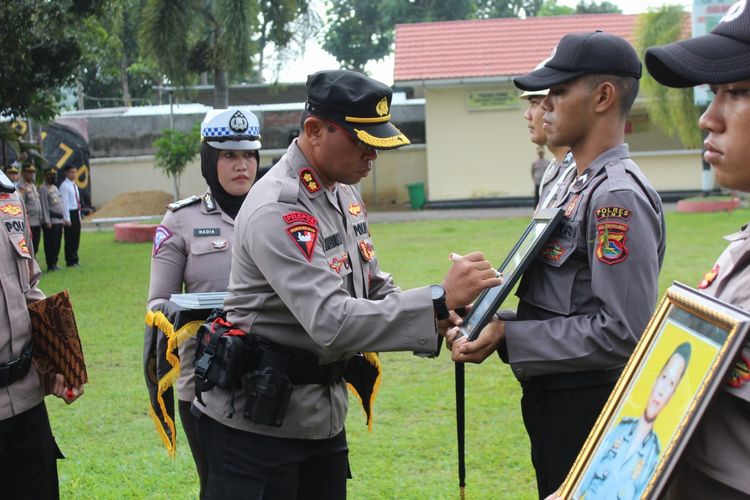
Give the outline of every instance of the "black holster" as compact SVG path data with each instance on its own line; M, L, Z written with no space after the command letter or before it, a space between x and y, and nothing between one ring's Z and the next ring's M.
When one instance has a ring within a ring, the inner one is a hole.
M293 386L286 374L274 367L270 366L265 368L247 373L243 378L243 386L246 402L244 417L257 424L268 425L278 427L282 425L293 390Z

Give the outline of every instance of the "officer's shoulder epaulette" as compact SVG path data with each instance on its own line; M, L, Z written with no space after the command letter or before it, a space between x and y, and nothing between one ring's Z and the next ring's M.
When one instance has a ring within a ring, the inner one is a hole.
M201 196L193 195L187 198L173 202L167 205L168 209L173 212L185 207L193 204L201 200Z
M295 204L298 200L300 188L300 183L296 175L287 177L285 176L280 187L277 201L286 204Z

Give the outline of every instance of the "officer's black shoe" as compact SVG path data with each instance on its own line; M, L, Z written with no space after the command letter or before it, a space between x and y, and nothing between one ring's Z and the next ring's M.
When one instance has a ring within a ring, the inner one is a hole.
M49 272L61 270L59 269L61 268L56 265L51 265L53 266L48 266L48 269L47 269Z

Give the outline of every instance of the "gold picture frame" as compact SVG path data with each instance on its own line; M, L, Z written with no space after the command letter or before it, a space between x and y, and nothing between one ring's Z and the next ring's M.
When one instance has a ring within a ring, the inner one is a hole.
M657 498L669 479L670 473L698 423L711 398L721 387L750 327L750 314L676 281L665 293L563 484L559 492L563 498L583 499L606 498Z

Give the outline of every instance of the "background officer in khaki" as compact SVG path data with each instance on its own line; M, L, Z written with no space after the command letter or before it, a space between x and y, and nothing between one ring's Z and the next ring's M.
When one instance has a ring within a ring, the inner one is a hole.
M224 301L228 320L242 330L258 337L264 346L242 393L215 388L202 394L204 405L194 402L204 414L198 421L200 441L207 444L209 459L208 498L253 498L276 499L316 498L345 499L349 456L344 427L347 406L347 390L338 368L358 351L397 351L434 352L439 344L435 318L448 318L448 310L468 304L484 288L501 284L492 266L477 252L455 261L442 284L400 292L389 275L379 269L377 250L369 234L366 208L354 184L368 175L380 149L392 149L410 142L390 121L391 88L353 71L321 71L308 77L306 110L302 118L302 131L278 163L253 187L236 220L229 297ZM264 388L253 384L267 374L293 385L291 393L278 384L290 396L281 423L264 419L262 401L255 405ZM249 411L249 418L243 417L243 408Z
M23 166L21 174L22 180L17 184L17 188L25 204L33 242L34 255L37 255L42 232L41 223L41 202L38 190L35 182L36 168L31 162Z
M45 181L38 189L41 205L41 221L44 238L44 243L45 257L48 271L55 271L61 269L57 266L63 233L64 217L66 209L59 191L56 185L57 170L52 168L45 173Z
M542 499L561 485L653 312L658 292L658 277L665 250L664 214L660 198L630 156L628 146L623 143L626 117L638 92L641 64L633 47L621 37L602 32L566 35L558 43L553 57L541 68L513 81L522 90L550 89L543 101L544 127L549 144L570 146L577 166L575 180L561 190L552 206L564 209L563 220L523 276L517 293L520 298L516 321L493 321L473 343L460 338L453 345L454 360L481 362L498 348L523 387L522 412L531 445L539 495Z
M55 499L59 497L56 460L62 456L52 435L43 396L52 393L70 403L82 395L82 388L65 388L62 375L58 374L52 380L51 387L44 387L41 378L31 362L31 324L27 304L45 298L37 286L41 273L28 245L30 234L25 224L25 215L21 199L8 178L0 172L0 277L0 293L4 298L0 303L0 488L2 498L15 499Z
M648 70L657 81L671 87L686 87L708 83L714 96L711 104L699 120L699 126L706 133L704 159L713 166L718 183L727 189L750 192L750 53L750 8L744 0L732 6L710 34L647 50L645 60ZM750 499L750 358L750 339L747 339L725 382L708 407L675 468L667 496L671 499ZM698 286L702 291L746 310L750 310L750 225L746 225L736 233L725 237L729 244Z
M156 229L152 254L148 306L151 310L158 304L169 301L171 294L225 291L229 283L234 219L255 179L259 161L260 129L257 117L246 107L210 110L201 124L201 171L209 188L200 196L193 196L171 204L161 223ZM188 338L179 345L180 375L176 385L180 418L192 452L201 484L201 497L204 493L208 465L196 434L194 418L190 411L190 405L195 395L193 378L196 338Z

